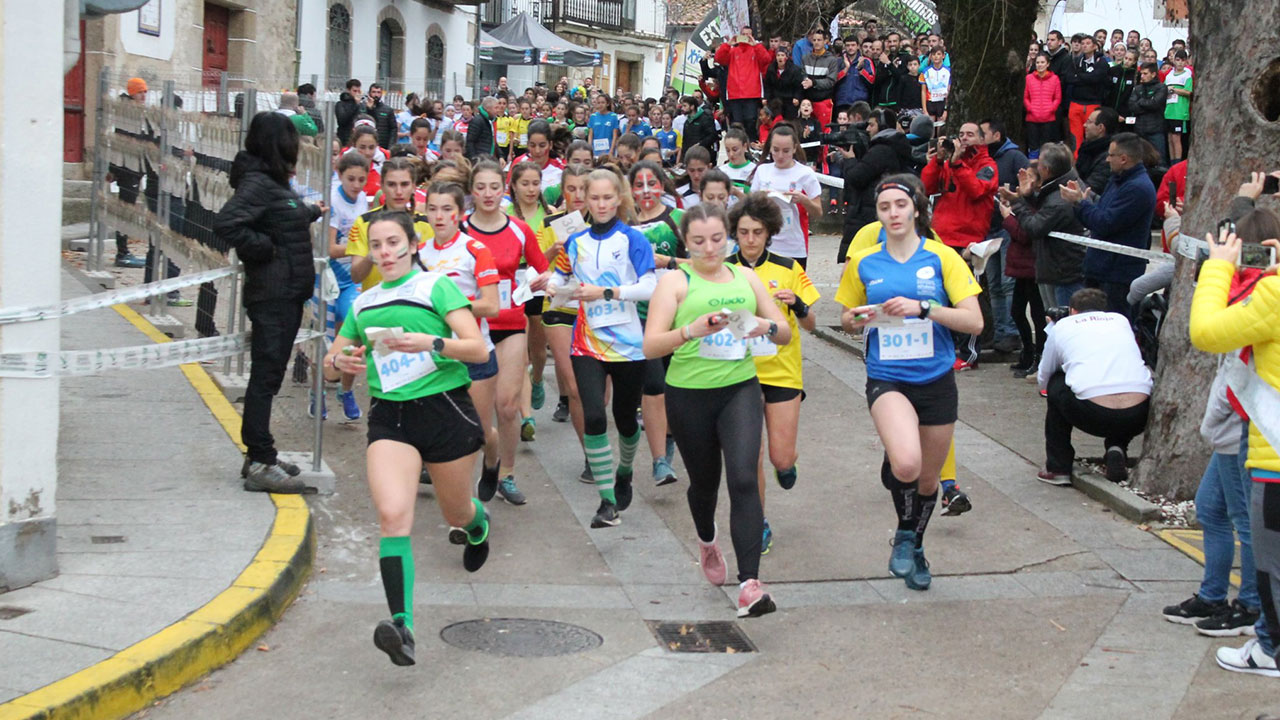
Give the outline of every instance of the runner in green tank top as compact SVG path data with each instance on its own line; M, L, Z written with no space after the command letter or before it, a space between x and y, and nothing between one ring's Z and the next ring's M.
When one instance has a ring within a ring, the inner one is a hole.
M663 193L674 192L674 187L664 170L656 162L642 161L632 165L629 176L638 221L633 226L643 234L653 247L656 271L659 277L672 271L687 255L679 227L683 212L669 207L662 202ZM641 406L645 434L651 453L654 484L660 486L676 482L677 478L673 468L675 448L675 441L668 432L666 410L664 377L671 358L665 356L647 360ZM643 323L647 316L648 302L637 303L638 313Z
M470 381L465 362L478 362L489 355L471 310L471 302L446 275L421 270L415 251L418 239L412 218L405 212L387 212L368 225L369 256L382 274L383 282L357 297L347 321L321 364L327 380L338 381L342 373L367 373L372 400L368 418L367 474L371 495L378 513L381 535L379 568L392 619L377 624L373 642L397 665L414 665L413 607L414 567L411 537L420 472L425 464L433 480L436 499L446 523L464 530L464 568L474 573L488 558L488 517L482 504L471 497L472 475L485 436L467 391ZM462 191L456 186L451 186L460 208Z
M688 502L699 540L701 567L711 584L724 584L727 573L724 557L719 548L714 521L722 464L730 497L730 530L737 561L739 582L738 617L754 617L774 611L775 604L758 579L764 514L755 482L763 419L763 402L754 362L743 341L763 337L783 346L791 341L791 328L755 273L725 263L729 248L726 217L721 207L699 204L685 213L680 227L693 261L660 279L651 300L643 347L647 358L656 358L675 352L666 378L671 430L689 472Z

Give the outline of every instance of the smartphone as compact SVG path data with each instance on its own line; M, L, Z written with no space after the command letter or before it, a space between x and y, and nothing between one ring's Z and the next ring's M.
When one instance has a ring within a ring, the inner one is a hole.
M738 34L735 39L735 43L744 44L751 42L748 36L744 34Z
M1252 244L1242 244L1237 261L1237 267L1246 267L1258 269L1265 269L1276 264L1276 251L1274 247Z
M1178 197L1177 192L1178 188L1176 180L1171 180L1167 183L1168 191L1168 202L1172 205L1176 206Z
M1224 229L1227 234L1235 234L1237 230L1235 222L1228 218L1218 222L1217 231L1214 238L1215 241L1222 236Z
M1280 177L1269 175L1264 179L1262 192L1265 194L1275 194L1280 193Z

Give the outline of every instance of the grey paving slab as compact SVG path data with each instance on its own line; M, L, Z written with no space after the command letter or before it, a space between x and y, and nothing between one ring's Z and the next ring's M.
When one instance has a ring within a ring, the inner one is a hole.
M965 601L969 600L1030 599L1033 594L1010 575L976 575L972 576L935 576L928 592L922 592L908 589L903 580L896 578L886 578L869 580L871 587L889 603L899 604Z
M769 588L776 602L787 608L860 605L882 603L886 601L885 597L876 591L870 582L864 580L803 583L797 582L770 583ZM734 590L730 590L730 599L735 601Z
M751 653L722 657L679 658L656 649L632 657L507 716L511 720L531 720L554 717L563 720L607 718L617 720L639 718L753 660Z
M179 597L155 596L144 602L123 602L99 596L93 597L49 589L36 585L6 593L4 602L35 610L4 622L3 629L13 632L88 646L120 650L160 630L188 614L198 606L184 605Z
M584 585L523 585L504 583L475 583L471 587L480 606L498 606L544 608L587 609L630 609L632 604L626 593L620 587Z
M1203 567L1179 551L1167 545L1159 548L1136 550L1120 548L1101 548L1095 551L1098 555L1127 579L1133 581L1145 580L1166 581L1199 581L1203 575Z
M722 589L709 585L704 580L698 584L672 584L666 585L644 584L629 584L623 587L636 611L644 620L732 620L736 613L736 595L729 597L730 587L736 592L736 583Z
M250 561L253 554L245 551L220 551L211 549L204 551L171 552L58 553L59 571L85 575L102 575L135 578L164 578L225 579L228 586Z
M0 664L4 670L4 687L0 689L0 702L37 689L46 685L53 680L70 674L109 657L114 653L113 649L102 647L91 647L50 638L33 636L0 629Z
M1013 579L1038 597L1074 596L1084 594L1128 593L1134 590L1135 586L1122 578L1112 570L1099 570L1063 572L1026 572L1012 575Z
M340 581L331 579L320 579L310 583L306 592L310 595L326 602L368 604L380 605L385 602L385 595L380 581L375 579L371 582ZM464 606L473 607L477 605L475 592L470 584L462 583L450 583L416 582L414 586L414 598L416 606Z
M166 604L179 608L197 608L206 603L227 587L225 578L172 578L128 577L125 583L118 576L101 574L85 575L64 571L50 580L40 583L39 587L82 596L92 599L99 598L133 604L149 604L162 597Z

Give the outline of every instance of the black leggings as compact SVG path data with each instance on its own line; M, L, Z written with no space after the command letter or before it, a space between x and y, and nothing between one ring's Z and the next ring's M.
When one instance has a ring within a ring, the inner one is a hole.
M1016 278L1012 298L1012 318L1021 338L1023 359L1030 359L1033 345L1037 357L1043 353L1045 338L1046 313L1036 280L1029 278ZM1031 312L1031 321L1029 324L1027 316L1028 304ZM1032 333L1032 322L1035 330L1034 339Z
M570 360L577 384L584 415L584 433L588 435L604 435L608 428L604 403L606 376L613 379L613 393L612 408L614 421L620 436L627 437L635 435L639 429L636 412L639 407L645 378L646 361L604 362L591 357L575 355Z
M730 501L730 532L737 561L739 583L758 577L764 519L757 486L757 461L759 456L763 418L763 399L757 378L729 386L709 389L687 389L667 386L666 396L669 427L688 471L690 483L687 498L697 533L704 542L715 538L715 517L723 456Z

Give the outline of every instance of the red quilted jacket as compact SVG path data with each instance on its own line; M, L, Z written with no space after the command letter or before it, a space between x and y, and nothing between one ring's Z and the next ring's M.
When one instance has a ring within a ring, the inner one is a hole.
M1062 91L1060 79L1053 72L1047 72L1043 78L1036 73L1027 74L1026 79L1023 98L1027 122L1042 123L1055 121L1057 110L1062 101Z

